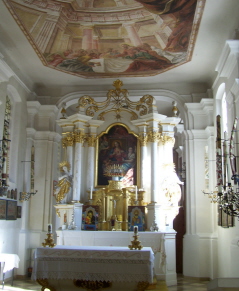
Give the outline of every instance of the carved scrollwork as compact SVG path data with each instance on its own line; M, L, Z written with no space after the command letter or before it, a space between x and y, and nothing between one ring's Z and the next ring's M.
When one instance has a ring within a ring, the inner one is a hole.
M93 98L87 95L85 95L81 97L80 98L78 101L78 106L75 108L83 107L83 108L90 104L95 104L95 102Z
M144 282L138 282L137 287L137 291L142 291L146 290L146 288L150 285L149 282L146 282L142 281Z
M55 287L51 286L48 281L48 279L37 279L36 281L42 286L41 291L45 291L43 290L48 289L51 291L57 291Z
M76 287L85 288L83 289L92 290L99 290L105 288L110 288L112 285L112 283L108 281L97 281L81 280L74 280L73 282Z
M93 106L89 106L86 111L86 115L89 116L94 117L94 113L98 111L99 109L99 107L95 105L91 105Z

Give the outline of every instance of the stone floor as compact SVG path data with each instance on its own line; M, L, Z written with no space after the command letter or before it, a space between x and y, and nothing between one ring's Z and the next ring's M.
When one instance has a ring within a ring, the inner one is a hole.
M178 276L178 282L177 286L172 286L168 287L168 291L181 291L185 290L190 291L206 291L207 289L207 283L210 281L204 280L199 280L197 279L180 276ZM41 286L33 281L29 279L23 280L15 279L13 285L14 286L11 286L11 282L6 282L3 290L6 291L22 291L26 290L31 291L39 291L41 290ZM121 290L124 291L128 291L126 290Z

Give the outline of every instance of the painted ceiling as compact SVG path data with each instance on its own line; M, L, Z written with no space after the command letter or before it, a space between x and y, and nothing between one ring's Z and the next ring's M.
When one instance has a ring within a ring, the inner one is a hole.
M31 44L43 64L49 68L85 78L118 77L140 77L157 75L190 61L191 59L204 6L204 1L189 0L58 0L4 0L5 4Z

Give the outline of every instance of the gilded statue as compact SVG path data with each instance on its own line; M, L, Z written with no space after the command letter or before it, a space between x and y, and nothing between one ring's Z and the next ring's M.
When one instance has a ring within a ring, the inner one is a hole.
M65 161L64 161L59 164L60 171L62 172L62 177L61 175L58 179L58 182L54 190L54 195L56 199L57 203L60 203L66 196L70 190L72 185L72 175L70 175L69 170L70 170L70 166L69 162Z

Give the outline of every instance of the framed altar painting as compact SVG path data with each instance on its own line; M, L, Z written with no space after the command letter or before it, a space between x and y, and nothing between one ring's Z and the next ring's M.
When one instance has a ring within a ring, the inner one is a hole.
M6 215L7 205L7 201L3 199L0 199L0 220L6 220Z
M99 208L99 206L95 205L94 205L84 205L82 211L82 230L93 231L97 231L98 229Z
M123 187L128 187L137 184L137 163L138 155L137 136L130 132L126 126L122 124L117 123L111 127L99 137L97 147L97 171L96 176L97 180L96 184L99 186L104 186L109 184L108 181L115 177L120 181L122 181Z
M128 231L134 231L134 226L138 226L138 231L145 231L146 229L145 212L145 206L128 206Z
M16 220L17 218L17 201L13 201L9 200L7 202L7 208L6 219L9 220Z

